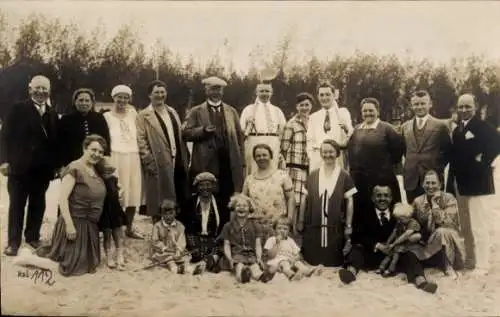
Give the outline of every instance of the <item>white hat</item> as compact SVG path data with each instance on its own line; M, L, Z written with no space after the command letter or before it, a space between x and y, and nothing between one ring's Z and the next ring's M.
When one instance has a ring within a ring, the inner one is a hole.
M118 94L123 93L127 94L130 96L132 96L132 92L131 88L125 85L118 85L114 87L111 92L111 97L113 97Z
M227 82L217 77L213 76L202 80L202 84L212 86L216 86L225 87L227 86Z
M35 75L31 80L29 84L29 87L32 88L36 86L42 86L48 89L50 89L50 80L46 77L42 75Z

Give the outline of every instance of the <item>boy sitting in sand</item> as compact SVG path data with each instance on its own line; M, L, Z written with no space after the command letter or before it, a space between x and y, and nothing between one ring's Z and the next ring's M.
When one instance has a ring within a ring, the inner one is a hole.
M409 204L397 203L394 208L393 216L397 219L397 223L392 233L389 237L386 243L386 248L389 254L384 259L381 263L376 273L386 277L390 276L394 273L401 253L405 252L409 244L418 243L422 237L420 232L421 228L420 224L416 220L412 218L413 210Z
M275 233L275 235L268 238L264 247L265 254L268 259L267 264L270 272L272 273L279 272L285 274L289 280L299 280L304 276L309 277L316 273L318 276L321 272L320 266L316 267L307 266L301 259L300 254L300 249L294 240L289 235L292 224L292 221L286 216L280 216L275 222L273 226Z
M249 218L249 214L255 210L253 203L249 197L241 194L232 196L228 207L233 211L234 214L229 222L225 224L221 234L224 241L224 254L229 264L230 269L234 272L237 280L242 283L248 283L251 278L265 283L271 280L274 275L267 271L262 272L260 265L262 266L262 250L260 225L254 220Z
M175 202L166 199L162 203L160 209L161 219L154 224L152 232L151 259L155 262L165 262L165 264L171 272L181 274L187 273L200 274L204 271L202 265L198 265L194 268L190 263L191 257L186 251L186 246L185 229L181 222L175 219L177 207Z

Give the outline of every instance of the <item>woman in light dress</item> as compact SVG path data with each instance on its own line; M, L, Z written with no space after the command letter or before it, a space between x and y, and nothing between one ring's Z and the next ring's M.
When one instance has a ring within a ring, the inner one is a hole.
M109 128L111 141L111 163L116 169L122 194L122 201L127 217L127 224L126 235L131 238L139 239L143 239L143 236L133 228L133 220L136 212L139 207L144 204L143 186L141 164L137 142L136 123L135 123L137 112L130 103L132 95L132 91L128 86L122 85L118 85L112 89L111 95L114 101L114 105L111 111L105 113L104 116Z

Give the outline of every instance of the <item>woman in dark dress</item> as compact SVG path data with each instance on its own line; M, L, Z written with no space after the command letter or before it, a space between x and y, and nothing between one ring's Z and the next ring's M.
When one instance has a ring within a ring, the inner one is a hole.
M355 216L364 210L373 210L374 207L371 198L371 194L375 185L380 184L388 185L392 189L393 198L392 205L401 201L401 194L395 172L398 163L400 163L404 152L404 140L402 136L398 134L390 124L379 119L380 109L380 105L377 99L373 98L366 98L361 101L361 108L363 123L357 126L348 143L348 150L350 173L358 190L355 201Z
M350 247L350 238L352 231L353 203L353 196L357 191L349 174L339 166L337 159L340 154L340 146L333 140L327 139L321 144L320 151L322 163L319 169L312 171L308 178L306 186L308 193L306 211L304 217L304 226L302 248L304 260L312 265L339 266L343 264L344 260L343 249Z
M104 138L108 145L110 142L110 133L106 121L101 113L94 111L95 96L92 90L85 88L80 88L75 91L72 99L74 107L74 111L65 115L59 120L58 129L58 144L60 164L58 165L65 167L71 162L82 156L82 149L81 145L86 136L93 134L97 134ZM103 155L110 156L110 151L108 147Z

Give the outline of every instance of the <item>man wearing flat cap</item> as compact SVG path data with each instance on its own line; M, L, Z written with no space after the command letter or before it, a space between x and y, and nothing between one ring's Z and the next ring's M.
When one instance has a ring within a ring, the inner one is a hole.
M201 81L205 86L207 100L201 104L192 108L189 112L182 130L182 134L185 141L193 143L192 157L190 171L191 180L201 172L210 172L219 180L219 188L216 198L221 202L222 208L220 218L222 225L229 220L229 211L227 207L230 198L234 192L241 192L244 179L245 159L244 152L244 138L236 109L222 101L224 88L228 84L223 80L216 77L211 77Z
M273 92L273 88L270 80L264 79L256 86L256 93L257 97L255 103L249 105L244 108L241 114L240 123L245 135L245 147L247 175L257 170L257 166L252 156L253 148L255 145L264 143L269 145L275 154L272 160L273 167L277 168L280 156L280 137L283 129L286 123L285 117L281 109L270 102Z
M36 249L40 246L40 232L46 205L45 194L50 182L54 178L56 169L56 128L58 116L47 102L50 94L50 81L47 77L38 75L33 77L29 84L29 91L30 99L13 106L5 121L0 138L0 172L8 177L9 208L8 229L8 244L4 252L7 256L16 256L21 244L24 218L26 204L28 203L26 226L24 233L26 242Z

